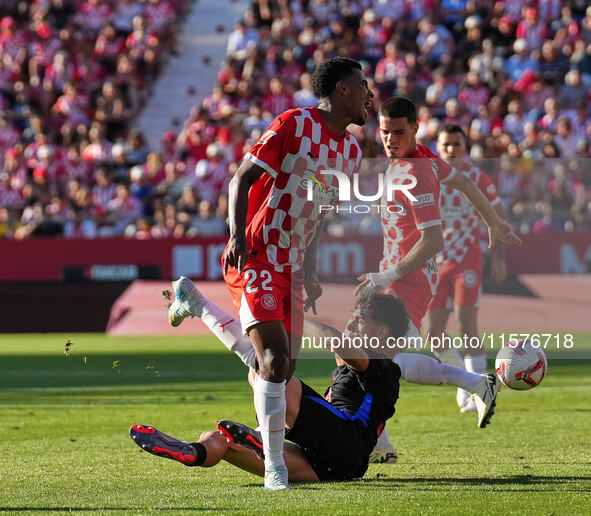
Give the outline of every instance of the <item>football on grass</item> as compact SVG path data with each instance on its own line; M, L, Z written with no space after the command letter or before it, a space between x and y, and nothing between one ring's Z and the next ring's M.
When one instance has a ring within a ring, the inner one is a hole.
M495 364L495 370L501 382L506 386L512 389L519 390L529 390L540 384L546 372L547 366L547 360L543 350L535 346L528 340L517 341L513 340L505 344L501 350L497 353Z

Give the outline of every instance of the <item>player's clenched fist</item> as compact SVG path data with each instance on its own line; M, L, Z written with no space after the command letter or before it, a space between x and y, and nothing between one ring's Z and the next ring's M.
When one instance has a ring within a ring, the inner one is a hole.
M234 236L230 238L224 258L224 274L227 274L228 268L231 267L238 269L239 272L242 273L246 264L248 257L248 248L246 238L244 234L240 235Z

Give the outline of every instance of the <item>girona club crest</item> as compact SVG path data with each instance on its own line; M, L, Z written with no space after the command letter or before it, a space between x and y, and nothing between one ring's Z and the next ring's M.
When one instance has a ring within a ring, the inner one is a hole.
M277 302L273 294L269 293L265 293L262 297L261 299L261 303L263 307L267 310L272 311L276 309L277 307Z
M478 282L478 278L476 272L473 270L466 270L464 273L463 278L463 282L466 287L472 287L476 286Z

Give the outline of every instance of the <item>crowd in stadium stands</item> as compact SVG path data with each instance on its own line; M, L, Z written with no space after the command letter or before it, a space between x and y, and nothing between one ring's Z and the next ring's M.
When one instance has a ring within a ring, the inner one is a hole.
M147 99L152 84L168 54L176 52L177 25L189 8L189 0L38 0L32 2L5 0L0 9L0 236L20 238L44 234L87 237L121 235L140 239L226 234L227 186L245 151L260 137L276 115L287 109L317 105L311 89L311 70L326 58L339 54L360 60L374 92L376 112L381 101L394 94L410 97L419 105L419 142L434 149L437 131L444 123L458 123L466 130L470 145L470 156L491 173L513 224L524 233L591 228L591 110L591 9L585 0L291 0L254 0L229 34L225 61L221 65L213 91L190 114L179 134L164 133L161 149L150 149L141 133L133 129L133 120ZM367 158L382 156L375 114L363 128L353 128ZM354 227L347 216L333 216L327 230L336 235L352 231L379 232L379 222L374 216ZM369 166L364 175L369 194L375 175Z

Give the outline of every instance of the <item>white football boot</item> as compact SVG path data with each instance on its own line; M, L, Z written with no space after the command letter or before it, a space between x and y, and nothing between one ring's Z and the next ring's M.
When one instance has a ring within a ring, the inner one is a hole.
M390 440L386 429L384 428L379 436L376 444L370 455L369 460L370 463L386 463L393 464L397 462L398 454Z
M478 427L482 428L486 427L494 413L497 395L500 388L500 383L495 373L489 373L483 375L481 382L476 387L472 395L472 399L476 406L478 414Z
M286 465L271 467L265 470L264 485L265 489L270 491L279 490L283 490L290 489L288 481L288 471Z
M396 463L398 458L398 454L396 450L392 444L388 448L374 448L370 455L369 460L370 463L383 464L387 463L392 464Z
M171 326L176 327L180 325L185 318L190 317L200 317L204 305L206 300L202 294L189 278L181 276L178 280L172 282L175 298L174 302L168 307L168 319Z

